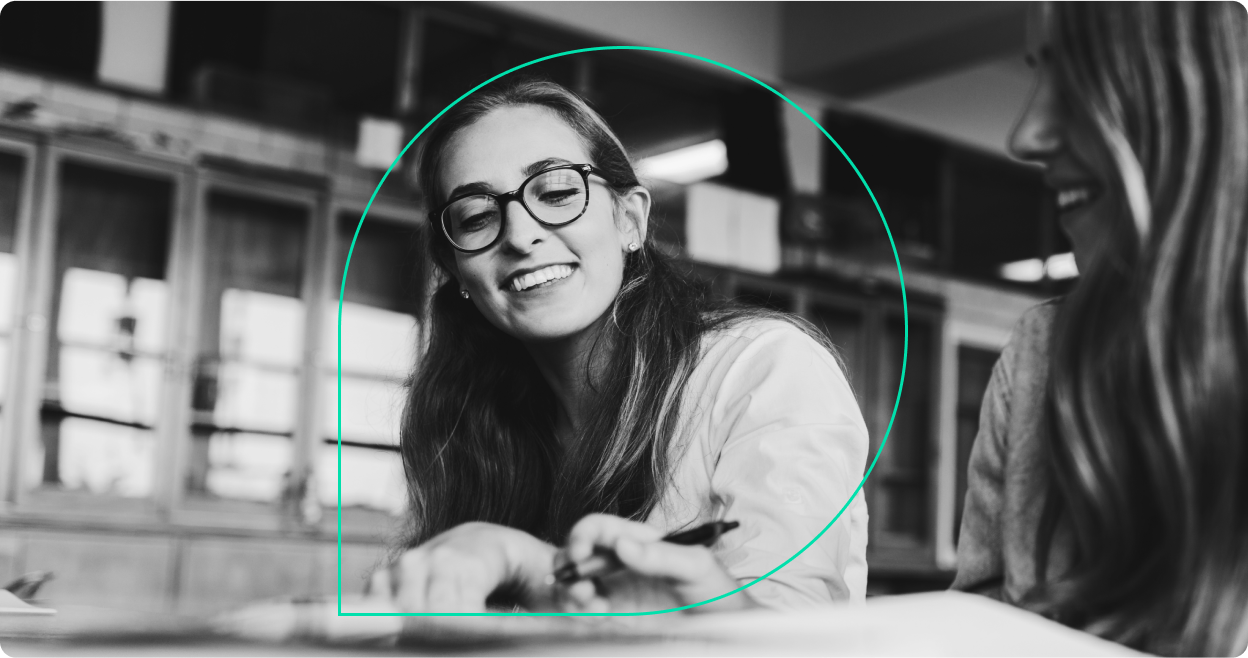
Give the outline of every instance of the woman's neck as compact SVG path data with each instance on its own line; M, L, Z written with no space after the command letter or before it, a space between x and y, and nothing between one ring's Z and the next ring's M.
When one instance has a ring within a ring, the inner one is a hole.
M580 433L592 412L594 389L606 364L610 346L605 345L595 350L595 344L601 334L606 323L601 319L582 331L559 340L526 343L526 347L559 403L559 414L556 427L559 440L564 444Z

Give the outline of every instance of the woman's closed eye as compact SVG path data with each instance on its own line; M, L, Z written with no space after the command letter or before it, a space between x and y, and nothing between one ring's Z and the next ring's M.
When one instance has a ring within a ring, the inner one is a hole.
M573 187L553 189L548 189L540 191L537 196L538 200L543 204L549 206L564 206L579 200L582 193L580 189Z
M498 222L498 211L490 210L480 212L461 218L456 221L456 227L459 232L475 232L487 229Z

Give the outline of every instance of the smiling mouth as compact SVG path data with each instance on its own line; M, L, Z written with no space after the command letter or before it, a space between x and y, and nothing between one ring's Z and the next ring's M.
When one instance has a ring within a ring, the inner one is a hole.
M1056 191L1057 211L1063 213L1089 204L1099 196L1099 188L1091 185L1081 185L1061 188Z
M521 292L551 284L556 281L564 279L571 275L573 271L573 266L564 264L548 266L530 273L512 277L506 287L514 292Z

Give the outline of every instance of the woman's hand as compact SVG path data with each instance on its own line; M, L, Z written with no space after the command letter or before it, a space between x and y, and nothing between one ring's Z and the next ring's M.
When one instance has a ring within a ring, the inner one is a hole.
M374 574L370 587L373 597L388 596L402 612L485 612L487 598L500 587L513 591L524 606L530 609L553 608L553 589L545 580L552 570L557 549L520 530L482 522L470 522L455 527L404 553L389 569Z
M684 546L660 541L663 534L654 527L610 515L594 514L581 519L572 529L564 555L565 560L581 564L594 553L595 548L612 550L626 569L602 578L582 580L560 589L559 603L565 610L580 612L611 612L660 610L698 603L737 589L740 585L721 565L708 548L701 546ZM694 611L736 610L757 606L745 590L714 602L690 609Z

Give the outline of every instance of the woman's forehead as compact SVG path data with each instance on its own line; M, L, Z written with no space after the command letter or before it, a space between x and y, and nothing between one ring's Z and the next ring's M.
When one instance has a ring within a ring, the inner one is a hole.
M471 182L501 183L518 176L522 179L525 168L535 162L555 158L577 163L586 162L588 157L582 141L574 130L553 111L538 106L512 106L494 110L458 132L448 145L440 177L446 189Z

